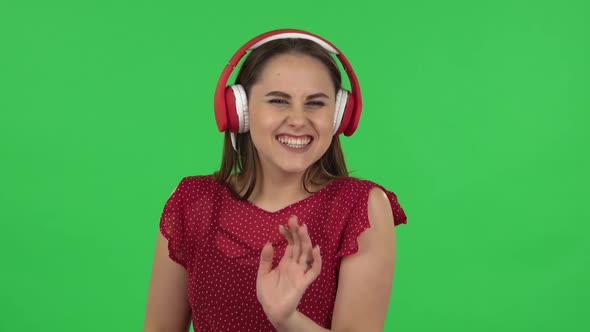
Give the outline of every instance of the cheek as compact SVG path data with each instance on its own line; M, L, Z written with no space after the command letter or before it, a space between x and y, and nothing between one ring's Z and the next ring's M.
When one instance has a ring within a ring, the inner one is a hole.
M264 105L254 104L249 105L249 113L248 115L250 128L264 128L269 121L269 110L265 109Z
M268 140L270 136L276 130L279 119L278 120L275 114L274 116L272 111L259 107L249 112L249 128L252 139L257 143L261 143Z
M332 133L334 124L334 116L333 112L326 112L326 113L322 115L321 124L321 129L322 133Z

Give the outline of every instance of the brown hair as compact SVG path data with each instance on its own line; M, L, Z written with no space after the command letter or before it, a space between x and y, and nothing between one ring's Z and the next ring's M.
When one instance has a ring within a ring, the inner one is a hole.
M277 55L292 53L307 55L315 58L322 62L328 69L336 92L341 88L341 76L336 62L328 52L315 42L304 39L289 38L291 39L280 39L268 42L253 50L244 61L238 73L235 83L243 86L248 97L252 86L258 81L260 74L268 60ZM225 131L222 160L220 170L214 173L214 179L221 184L226 184L235 195L246 200L252 193L256 180L256 173L260 166L260 162L257 151L253 143L249 132L236 134L236 143L237 153L233 148L229 131ZM336 178L349 176L338 136L334 136L329 147L322 157L308 168L303 177L303 185L306 191L310 193L307 184L321 185ZM243 195L238 194L246 190Z

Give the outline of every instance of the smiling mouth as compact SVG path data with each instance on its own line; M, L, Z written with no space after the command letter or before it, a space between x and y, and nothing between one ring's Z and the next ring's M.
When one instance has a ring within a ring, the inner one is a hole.
M306 136L298 138L291 137L287 136L282 136L280 135L276 137L276 139L279 143L288 147L296 149L300 149L304 148L310 144L313 140L314 139L310 136Z

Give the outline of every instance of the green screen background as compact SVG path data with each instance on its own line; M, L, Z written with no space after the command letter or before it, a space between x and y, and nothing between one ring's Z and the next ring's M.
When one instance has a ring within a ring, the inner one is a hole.
M348 163L354 175L374 180L396 193L408 216L408 224L396 228L398 242L395 278L385 331L580 331L590 328L589 217L589 58L590 7L586 1L425 1L340 3L302 0L297 2L103 1L25 1L0 3L0 74L1 220L0 331L141 331L158 221L166 200L182 176L213 173L220 162L222 135L217 132L212 109L213 93L220 72L233 52L251 37L268 30L287 27L305 29L329 39L345 53L358 74L364 98L363 114L356 135L342 139Z

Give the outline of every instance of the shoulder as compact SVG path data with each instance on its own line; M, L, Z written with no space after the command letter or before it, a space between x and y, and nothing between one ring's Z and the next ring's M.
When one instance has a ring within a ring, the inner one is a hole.
M334 183L344 188L362 188L367 187L380 186L378 183L371 180L358 177L346 176L348 177L341 177L334 180Z
M353 209L359 213L365 215L369 214L374 215L385 213L386 214L392 213L395 224L406 223L406 216L399 202L396 194L375 181L353 177L347 177L338 179L334 186L334 195L340 200L347 200ZM380 220L384 219L378 216Z
M371 227L376 227L378 229L388 229L390 224L397 224L393 214L393 207L385 191L380 186L375 186L370 189L368 194L367 205L368 217Z
M181 178L177 183L171 193L169 198L176 197L181 198L188 197L201 196L213 193L222 189L222 185L218 184L211 175L189 175Z
M192 188L211 187L217 184L217 183L212 175L189 175L182 178L179 183L178 187L188 188Z
M387 199L387 193L391 192L381 185L370 180L353 177L344 177L335 180L333 187L335 193L348 196L350 198L377 200L381 197Z

